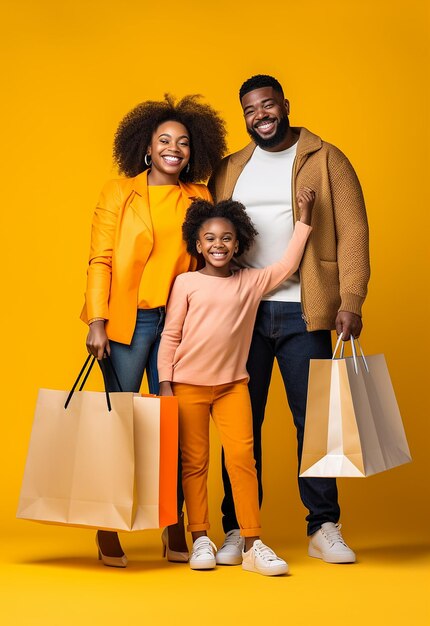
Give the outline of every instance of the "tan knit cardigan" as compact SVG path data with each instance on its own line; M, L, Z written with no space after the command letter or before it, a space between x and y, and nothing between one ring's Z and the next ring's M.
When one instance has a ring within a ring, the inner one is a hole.
M309 185L317 194L312 219L313 231L309 239L300 269L303 316L309 331L335 328L335 318L339 310L352 312L361 315L361 309L366 295L370 272L368 224L362 190L354 169L344 154L338 149L304 128L294 128L300 135L293 167L292 190L294 219L298 219L298 210L295 202L296 190ZM223 159L209 182L209 188L215 200L219 201L231 198L238 178L255 149L255 144L251 143L241 150Z

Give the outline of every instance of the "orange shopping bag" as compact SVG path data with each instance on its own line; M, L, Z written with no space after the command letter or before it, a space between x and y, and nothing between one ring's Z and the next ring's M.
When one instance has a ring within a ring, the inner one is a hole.
M152 395L137 395L133 397L135 441L136 512L132 530L138 530L148 528L160 528L177 522L177 481L178 459L178 406L176 397L160 397Z

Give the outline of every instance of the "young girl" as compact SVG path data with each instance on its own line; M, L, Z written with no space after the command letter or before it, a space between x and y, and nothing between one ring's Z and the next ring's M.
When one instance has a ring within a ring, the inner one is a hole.
M296 225L293 236L281 260L267 268L232 271L231 261L250 247L257 234L242 204L232 201L225 201L215 205L203 200L196 200L188 209L183 227L183 235L189 252L195 256L202 255L205 265L200 271L182 274L176 279L169 299L166 320L158 356L158 367L161 395L176 395L179 405L179 427L183 474L183 486L188 516L188 527L194 541L190 562L191 569L213 569L216 564L216 547L206 535L209 528L207 492L207 477L209 458L209 421L211 415L219 431L231 484L241 534L245 539L242 568L265 575L286 574L289 565L260 541L260 518L257 481L253 451L252 418L247 383L246 363L257 309L261 298L296 271L300 263L310 231L311 216L315 195L311 189L303 188L297 198L302 217Z

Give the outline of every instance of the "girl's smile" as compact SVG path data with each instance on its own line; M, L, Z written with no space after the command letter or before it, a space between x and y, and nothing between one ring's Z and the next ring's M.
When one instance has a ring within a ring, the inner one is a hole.
M230 262L234 255L238 251L239 245L234 226L228 219L222 218L213 218L204 222L199 232L199 238L196 243L197 250L203 257L205 261L205 266L200 273L221 277L228 277L231 273L230 266Z

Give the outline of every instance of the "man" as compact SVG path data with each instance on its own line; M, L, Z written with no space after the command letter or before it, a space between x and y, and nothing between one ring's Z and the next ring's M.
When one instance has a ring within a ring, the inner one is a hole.
M256 243L251 250L240 258L240 265L247 267L265 267L280 258L297 219L296 194L305 185L317 193L312 224L313 228L298 275L281 285L260 304L247 366L250 377L249 387L254 420L254 450L262 505L262 466L261 431L274 359L278 362L297 432L299 464L302 452L309 364L310 358L331 358L331 328L342 334L345 341L359 336L362 328L361 313L370 274L368 246L368 225L361 187L352 166L342 152L306 129L289 127L289 104L278 81L271 76L257 75L247 80L239 91L247 130L253 142L224 159L208 184L216 201L232 198L244 204L259 233ZM333 563L355 562L355 554L344 541L338 523L340 512L335 478L298 478L301 499L308 511L309 555ZM216 555L218 564L239 564L242 559L243 541L239 533L228 475L223 467L225 497L222 505L225 542Z

